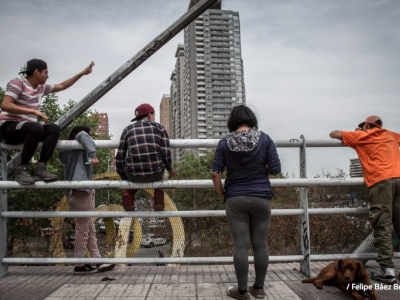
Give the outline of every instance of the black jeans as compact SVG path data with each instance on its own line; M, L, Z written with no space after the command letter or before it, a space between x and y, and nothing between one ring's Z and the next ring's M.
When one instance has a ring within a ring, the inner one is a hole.
M51 156L57 144L60 134L60 126L53 124L44 125L35 122L19 121L5 121L0 128L1 136L4 142L11 145L17 145L23 143L23 147L21 161L21 165L28 165L36 150L39 142L43 142L40 158L39 162L47 163Z

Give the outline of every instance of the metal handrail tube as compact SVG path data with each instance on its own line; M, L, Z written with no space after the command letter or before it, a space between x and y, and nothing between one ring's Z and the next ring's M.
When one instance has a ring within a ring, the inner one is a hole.
M214 187L211 180L167 180L149 183L133 183L128 181L118 180L98 180L96 181L58 181L46 183L44 182L37 182L31 185L22 185L14 181L0 181L0 188L5 190L10 189L153 189L157 188L166 189L178 188L182 189L210 188ZM365 184L363 178L298 178L296 179L270 179L271 185L273 187L306 187L351 186L360 186Z
M107 263L116 264L149 264L154 263L173 264L218 263L233 263L233 257L183 257L173 258L165 257L163 258L3 258L1 263L16 264L78 264L82 263L87 264ZM304 259L302 255L292 255L290 256L269 256L269 262L298 262ZM249 262L254 262L254 257L249 255Z
M225 217L226 213L225 210L208 210L204 211L164 211L160 212L148 211L135 211L131 212L127 211L81 211L83 212L75 211L12 211L2 212L0 216L4 218L78 218L83 217L92 218L96 217L101 218L105 218L112 217L110 218L124 217L137 218L160 217L164 218L171 217ZM323 215L346 214L367 214L369 210L368 208L327 208L323 209L308 209L310 215ZM304 209L273 209L271 212L272 216L286 216L301 215L304 213Z
M171 148L216 148L218 144L219 140L217 139L170 139ZM307 147L344 147L341 141L337 140L307 140ZM298 148L302 146L303 142L301 139L292 139L288 140L274 140L276 147L281 148ZM61 140L56 144L56 149L84 149L83 146L76 141ZM95 140L95 142L97 149L116 149L119 145L119 141L111 140ZM9 145L1 142L1 149L12 150L22 150L23 145ZM39 149L43 146L41 142L38 147Z
M75 211L12 211L2 212L0 216L6 218L22 218L26 217L33 218L66 218L83 217L92 218L97 217L102 218L113 217L111 218L124 217L136 218L159 217L165 218L170 217L225 217L226 213L225 210L207 210L205 211L131 211L133 212L125 211L81 211L83 212ZM272 209L272 216L301 215L305 211L302 209Z
M3 258L1 263L8 264L95 264L100 263L123 264L155 264L159 263L168 264L193 264L200 263L198 264L207 263L233 263L233 257L185 257L173 258L166 257L162 258ZM377 253L361 253L359 254L337 254L315 255L311 255L311 261L333 261L344 258L363 259L373 260L377 258ZM303 255L290 255L286 256L269 256L269 263L286 262L300 262L304 260ZM393 258L400 258L400 252L393 252ZM254 256L248 256L249 262L254 262Z
M309 207L308 211L309 215L323 215L342 214L366 214L369 212L369 208L330 208L314 209L310 209Z

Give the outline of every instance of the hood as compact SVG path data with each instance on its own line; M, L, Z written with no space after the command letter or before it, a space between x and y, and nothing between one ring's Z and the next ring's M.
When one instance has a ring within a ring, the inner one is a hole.
M252 129L230 133L226 136L228 147L231 151L236 152L249 152L253 150L258 144L261 136L261 132L256 130L252 128Z
M250 129L246 131L241 131L230 133L226 136L226 139L229 150L232 151L232 154L235 160L242 165L246 164L257 155L258 151L256 149L258 145L261 138L261 132L254 129Z

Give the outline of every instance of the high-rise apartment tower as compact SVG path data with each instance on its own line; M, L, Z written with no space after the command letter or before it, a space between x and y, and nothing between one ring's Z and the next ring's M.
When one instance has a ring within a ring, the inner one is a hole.
M222 0L215 4L184 29L184 45L179 45L176 54L177 61L171 77L171 138L201 139L219 139L225 136L228 132L226 125L231 110L235 106L246 103L241 45L239 13L227 10L222 10L221 5ZM197 0L190 0L189 8L196 4ZM200 148L200 153L206 150Z
M160 105L160 124L162 124L165 128L169 136L170 134L170 95L168 94L164 94L161 100Z

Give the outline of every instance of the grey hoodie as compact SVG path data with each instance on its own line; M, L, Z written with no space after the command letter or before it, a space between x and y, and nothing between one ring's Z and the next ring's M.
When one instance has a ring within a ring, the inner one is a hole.
M85 181L92 180L92 168L91 164L84 164L92 158L96 158L96 148L94 140L84 131L82 131L77 134L75 138L85 149L60 150L58 153L58 156L61 162L65 165L65 169L64 174L65 180L72 181ZM67 189L66 193L68 199L72 194L73 189ZM93 189L78 189L91 193Z

